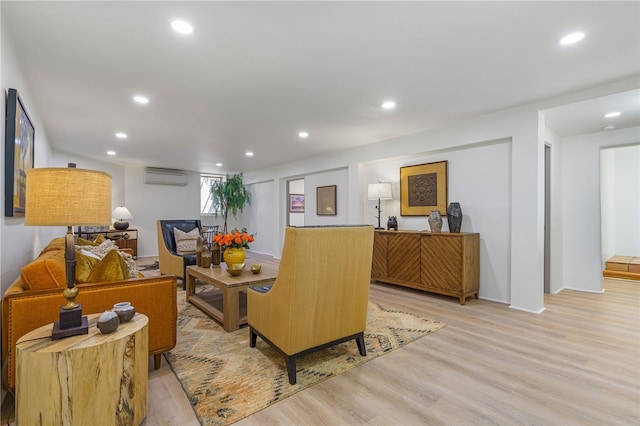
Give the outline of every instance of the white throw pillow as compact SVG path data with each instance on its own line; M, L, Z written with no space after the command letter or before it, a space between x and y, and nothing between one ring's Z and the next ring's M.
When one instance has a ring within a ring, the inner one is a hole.
M199 229L197 227L188 232L181 231L180 229L174 228L174 236L176 243L176 250L178 254L192 254L196 253L197 247L197 240L200 235Z

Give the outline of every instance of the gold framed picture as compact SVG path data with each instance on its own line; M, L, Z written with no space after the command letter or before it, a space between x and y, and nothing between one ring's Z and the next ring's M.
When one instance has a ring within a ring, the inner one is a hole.
M432 210L439 210L442 216L446 216L447 200L447 161L400 167L400 187L401 209L400 214L403 216L428 216Z
M316 187L317 207L317 215L337 215L336 196L337 185L331 185L329 186Z

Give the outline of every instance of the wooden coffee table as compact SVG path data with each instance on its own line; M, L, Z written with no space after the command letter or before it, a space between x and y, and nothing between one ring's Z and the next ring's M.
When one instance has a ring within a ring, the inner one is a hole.
M229 332L239 329L240 325L247 324L246 305L246 289L251 286L272 284L277 276L280 260L271 256L247 251L245 262L245 268L241 275L235 276L230 275L224 262L217 266L205 268L192 265L186 267L186 300L191 303L216 320L222 323L224 329ZM219 290L207 290L195 293L196 278L197 278ZM262 267L260 273L255 274L250 271L250 266L255 263L260 263Z

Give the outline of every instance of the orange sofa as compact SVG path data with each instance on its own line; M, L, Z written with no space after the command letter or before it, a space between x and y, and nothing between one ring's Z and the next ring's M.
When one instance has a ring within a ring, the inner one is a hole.
M23 268L21 276L15 280L2 297L2 365L6 367L6 384L3 380L3 388L15 389L15 344L18 339L29 331L58 320L60 307L66 302L62 294L64 287L64 275L60 275L60 271L64 272L64 238L56 238L44 249L36 259ZM100 313L111 309L115 303L125 301L131 302L138 312L146 315L149 319L149 355L153 355L156 370L160 367L162 353L175 348L177 331L177 305L176 301L177 287L176 277L171 275L156 277L131 278L112 281L78 283L79 295L75 301L82 304L83 314ZM55 288L45 288L33 289L29 282L28 271L37 265L39 269L38 281L55 281L59 286Z

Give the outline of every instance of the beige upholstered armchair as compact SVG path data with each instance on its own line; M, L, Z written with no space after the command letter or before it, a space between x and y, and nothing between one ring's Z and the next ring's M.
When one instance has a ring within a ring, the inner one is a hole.
M185 276L186 266L196 264L196 259L195 246L193 253L179 254L174 234L174 229L178 229L186 233L198 227L198 234L202 231L201 220L157 220L157 233L158 247L159 267L161 275L174 275L182 280L183 284L183 289L186 289L186 285Z
M250 327L250 346L254 348L258 335L285 356L290 384L296 384L296 357L355 338L361 356L367 355L364 340L367 312L373 248L373 226L331 226L327 227L287 227L280 267L276 280L271 289L263 293L252 287L248 292L248 323Z

